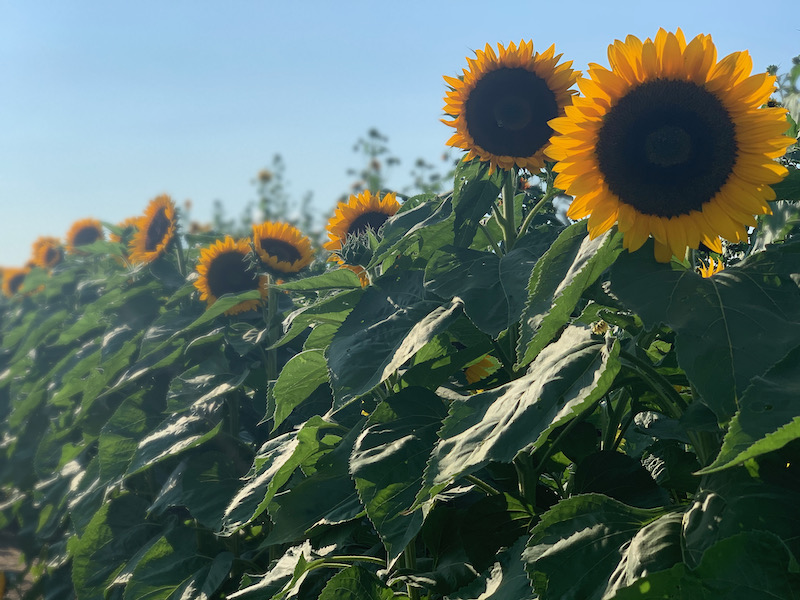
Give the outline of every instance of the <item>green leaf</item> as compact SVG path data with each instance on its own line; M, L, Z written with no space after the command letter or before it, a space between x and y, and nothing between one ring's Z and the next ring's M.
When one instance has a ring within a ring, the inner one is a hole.
M669 500L667 493L659 486L638 460L616 451L604 450L589 455L578 463L573 476L573 493L600 493L630 505L642 508L655 508L667 504Z
M74 546L72 562L73 583L79 600L104 600L104 592L131 557L151 538L160 534L161 526L145 521L145 513L147 502L131 494L125 494L112 499L101 507L91 520L84 533Z
M457 298L443 307L439 301L425 299L422 283L422 273L417 271L400 271L392 275L385 275L367 289L355 309L348 316L333 338L327 354L331 383L337 408L367 392L383 381L460 315L462 304Z
M358 566L351 566L339 572L331 578L319 596L317 600L351 600L357 598L361 600L393 600L395 596L394 592L369 571Z
M699 566L694 570L689 570L682 562L670 569L649 574L604 600L738 600L743 598L773 600L800 600L800 569L796 560L776 536L766 532L754 531L734 535L720 541L706 551Z
M797 347L762 376L755 376L739 401L739 410L732 419L719 454L713 463L699 472L709 473L740 464L749 459L783 447L790 442L800 437L800 409L796 402L800 395L800 347Z
M361 288L361 284L357 275L352 271L348 269L337 269L318 275L304 278L275 285L276 289L305 292L316 291L322 291Z
M543 515L534 529L523 556L527 571L540 600L600 600L629 543L643 526L660 517L663 511L633 508L602 495L591 494L576 496L563 500Z
M782 181L769 185L775 192L778 200L786 200L795 201L800 200L800 169L790 166L788 175Z
M489 174L489 163L478 160L466 161L462 160L456 168L454 177L455 181L455 188L453 194L453 212L455 216L453 227L455 245L466 248L470 246L477 230L481 219L490 212L502 188L504 173L500 168Z
M610 232L591 240L586 232L586 221L581 221L566 228L535 265L528 286L528 297L521 318L522 328L517 348L518 368L527 364L555 337L560 329L567 323L583 292L615 261L622 250L622 235L615 231Z
M274 600L281 600L291 593L295 595L299 587L303 583L310 571L306 568L312 557L312 551L310 542L306 541L299 545L291 547L271 566L270 570L261 577L253 584L247 586L228 596L229 600L262 600L266 598Z
M481 331L495 338L511 324L519 320L524 304L527 286L531 272L536 262L549 246L553 237L532 234L521 237L511 252L503 256L464 248L446 247L435 257L426 270L425 281L426 288L447 299L457 296L464 300L465 312Z
M417 534L424 521L421 510L409 512L420 486L425 465L437 438L436 434L446 413L446 408L442 400L432 392L423 388L409 387L390 397L379 405L370 416L366 428L357 440L350 461L350 471L368 515L386 548L388 562L392 563Z
M124 600L183 600L189 598L211 598L226 578L233 562L233 555L227 552L217 555L213 561L198 551L196 532L191 529L183 528L169 531L150 547L146 553L137 563L125 588Z
M452 402L448 416L439 434L442 439L436 446L425 474L425 488L418 497L418 502L443 489L458 476L471 473L491 461L510 462L519 451L531 445L530 451L542 444L552 430L574 418L606 392L620 368L618 360L619 346L615 340L597 341L588 328L569 326L558 340L541 352L523 377L501 387L471 396L465 400Z
M274 419L273 431L288 417L292 410L304 401L321 385L327 385L328 379L327 364L322 350L308 350L293 356L282 369L275 384L273 392L276 404Z
M344 291L316 303L308 307L299 309L288 316L283 323L284 334L277 342L267 349L274 348L284 345L292 340L313 324L331 324L337 326L342 323L364 293L362 288Z
M226 294L218 298L211 306L207 308L203 314L180 332L182 334L188 333L213 320L238 304L248 300L261 300L261 295L259 290L252 290L238 294Z
M521 558L522 553L526 545L526 540L523 536L511 547L497 554L494 564L485 571L474 582L452 594L448 594L448 598L454 600L473 600L477 598L484 600L534 600L534 594L524 568L524 564Z
M782 200L769 203L773 214L760 216L758 220L758 225L754 233L753 252L759 252L766 249L766 245L776 243L784 240L794 227L800 224L800 205L796 202ZM795 170L796 178L800 180L800 171ZM800 199L800 190L798 190L796 198Z
M330 452L332 445L341 438L332 431L341 431L339 427L325 421L317 415L305 423L299 431L285 434L266 442L255 457L253 467L248 476L248 481L233 498L224 514L225 533L234 533L264 512L274 496L289 479L298 467L309 462L315 462L318 457Z
M800 260L800 244L785 244L751 256L734 267L730 267L710 278L703 278L694 272L656 263L647 245L640 251L622 254L611 272L611 290L627 305L640 315L649 329L664 323L676 332L676 350L678 363L699 392L703 403L713 410L721 424L727 423L739 407L742 395L753 377L763 374L797 345L800 334L800 293L797 277Z

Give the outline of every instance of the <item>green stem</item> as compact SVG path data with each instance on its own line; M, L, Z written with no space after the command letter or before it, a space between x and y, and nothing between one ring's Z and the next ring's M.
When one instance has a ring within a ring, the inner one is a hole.
M491 245L496 254L499 256L501 255L501 251L498 245L491 235L488 229L484 224L479 222L479 227L480 229Z
M267 331L267 348L269 348L266 352L267 363L266 364L267 380L272 381L276 380L278 375L277 362L277 350L270 347L278 340L274 339L273 332L275 317L277 313L277 292L274 287L272 275L268 275L267 283L268 287L267 306L267 317L266 321Z
M504 235L504 248L506 253L511 251L516 241L516 233L514 210L514 204L515 180L517 176L517 171L515 167L504 172L504 178L502 190L503 218L503 223L502 223Z
M660 406L668 416L675 418L680 418L686 408L685 402L671 384L654 368L648 363L625 351L621 351L620 357L627 366L637 373L651 388L656 394L661 401Z
M183 278L186 278L186 270L185 259L182 246L180 239L180 235L176 234L174 237L175 245L175 249L177 258L178 268L179 272Z
M554 452L558 451L559 444L579 422L583 421L584 415L592 414L600 400L595 400L587 409L567 423L553 442L544 453L535 469L536 474L543 472L545 463Z
M496 495L500 495L499 491L480 479L472 475L466 475L465 478L467 480L490 496Z
M519 230L519 236L524 235L533 219L552 198L554 197L556 189L553 185L552 181L548 181L547 188L542 198L528 213L525 217Z
M416 538L413 538L405 548L403 552L404 566L411 571L416 570L416 553L415 542ZM407 593L410 600L420 600L419 590L410 583L406 583Z

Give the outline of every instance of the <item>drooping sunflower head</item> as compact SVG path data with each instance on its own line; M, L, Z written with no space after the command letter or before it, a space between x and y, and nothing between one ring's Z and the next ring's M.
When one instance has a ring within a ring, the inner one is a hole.
M51 269L60 263L64 257L64 251L58 238L43 236L34 241L32 248L32 261L34 265L46 269Z
M197 271L200 277L193 283L200 293L200 299L207 302L209 308L220 297L225 294L237 294L249 291L259 290L262 300L267 296L267 276L258 276L250 267L249 253L251 248L247 239L236 240L227 235L224 240L219 240L207 248L202 249ZM225 311L227 316L258 308L260 300L246 300Z
M304 235L295 227L287 223L264 222L253 226L253 239L255 250L265 267L276 274L283 274L296 273L310 264L313 258L313 254L310 239Z
M129 217L120 222L116 225L120 230L119 234L111 232L109 236L110 241L117 243L120 243L127 247L132 239L135 232L137 231L139 222L141 217L137 216Z
M176 210L174 203L168 195L160 195L150 201L144 215L137 222L137 229L130 242L130 259L132 263L149 263L154 261L165 252L168 246L175 236L177 223Z
M724 270L724 265L722 260L716 260L713 258L709 258L708 264L702 261L698 269L699 274L704 278L708 278L717 273Z
M385 222L399 210L400 206L394 193L387 193L382 199L378 193L374 195L368 190L356 195L351 195L347 202L339 203L333 216L329 221L326 228L330 240L322 246L334 253L330 259L341 264L342 260L335 253L343 248L348 236L364 234L369 229L376 231L382 227Z
M2 289L4 294L8 297L14 296L22 286L26 277L30 270L27 266L20 268L7 268L3 269Z
M450 88L445 98L444 112L454 119L442 121L457 130L446 144L469 151L465 160L476 158L490 163L490 171L497 167L510 170L514 165L534 171L544 166L543 150L547 147L553 131L548 121L564 114L565 107L571 104L573 92L569 89L575 84L579 73L571 69L572 61L559 64L562 55L555 55L554 45L542 53L534 52L532 41L521 41L518 47L512 41L507 48L498 43L498 54L488 43L483 51L477 50L475 59L467 59L470 68L464 69L462 78L444 77Z
M66 242L67 252L71 254L80 253L79 247L91 244L98 241L104 240L104 234L102 225L99 220L91 218L87 218L74 222L66 236Z
M586 77L577 82L585 97L576 99L565 115L550 122L559 135L553 137L547 155L558 162L556 185L575 197L566 215L576 220L589 215L588 230L594 238L618 223L627 250L636 251L650 235L654 236L656 260L667 263L673 255L683 258L686 247L697 248L701 242L717 253L721 251L720 236L735 242L747 240L747 226L755 225L754 215L771 213L767 202L776 197L769 185L780 181L788 171L775 161L792 140L782 134L786 129L785 108L762 108L773 90L775 78L765 73L751 76L752 61L747 51L736 52L718 61L715 47L708 35L699 35L687 43L681 30L673 34L660 29L654 40L629 37L608 47L610 70L592 63Z

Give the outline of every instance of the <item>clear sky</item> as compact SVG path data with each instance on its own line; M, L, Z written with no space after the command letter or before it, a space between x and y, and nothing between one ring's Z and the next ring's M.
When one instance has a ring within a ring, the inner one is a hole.
M363 162L352 150L353 143L373 126L389 137L389 148L404 161L393 173L389 183L402 188L415 158L439 159L451 130L440 123L445 89L442 75L458 75L475 48L491 43L533 39L537 50L553 45L580 70L592 61L605 65L607 44L630 33L642 38L654 36L659 26L672 30L681 26L688 37L710 32L721 56L748 48L758 71L773 63L786 68L800 51L800 23L795 1L746 2L735 0L712 2L675 0L656 2L575 1L367 1L143 0L130 1L84 0L0 0L0 266L19 266L29 258L31 244L38 235L64 236L73 221L91 216L113 223L142 212L150 198L166 192L178 201L192 199L194 219L209 220L215 198L224 201L228 214L238 217L249 200L255 200L254 176L278 152L285 158L290 193L297 199L311 190L318 211L325 214L353 180L345 171Z

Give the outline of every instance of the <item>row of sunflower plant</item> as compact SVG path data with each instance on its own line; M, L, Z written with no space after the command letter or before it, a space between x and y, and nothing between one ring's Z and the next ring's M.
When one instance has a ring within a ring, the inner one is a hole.
M445 121L456 130L449 144L467 151L448 194L423 194L398 202L396 194L364 192L339 205L328 226L329 269L303 233L283 222L257 224L250 239L179 234L177 210L167 197L157 197L130 227L112 227L115 240L105 241L98 223L85 223L71 231L64 261L34 266L23 278L5 270L0 365L1 527L15 531L36 582L27 597L95 599L420 598L482 599L796 598L800 582L800 238L797 125L771 97L776 77L752 72L747 51L718 59L710 36L661 31L653 39L616 41L608 50L609 69L593 64L584 78L552 48L536 53L531 42L478 50L461 76L446 78Z

